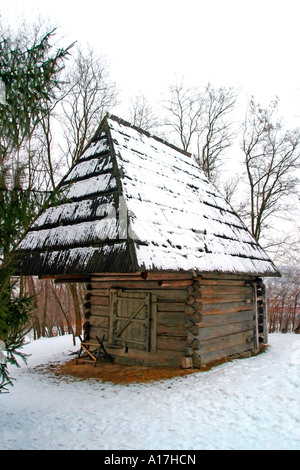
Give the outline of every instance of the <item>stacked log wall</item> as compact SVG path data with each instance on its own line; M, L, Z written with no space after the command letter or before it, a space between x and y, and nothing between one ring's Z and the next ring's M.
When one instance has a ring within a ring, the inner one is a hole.
M187 356L192 357L193 365L199 367L224 358L244 354L249 351L254 351L255 331L255 316L253 278L235 278L231 276L211 276L198 276L189 289L190 294L194 297L196 302L200 304L199 311L191 314L190 321L193 325L193 335L188 335L188 340L190 347L187 351Z
M164 278L159 274L149 274L146 280L141 276L124 276L120 278L98 276L92 277L87 287L85 321L84 330L90 339L101 338L105 335L105 343L110 353L120 362L134 362L146 365L165 365L180 366L183 357L185 357L187 344L186 322L189 317L190 304L194 303L194 299L188 292L187 288L191 286L193 282L192 275L183 275L178 280L178 275L170 275ZM107 340L109 336L110 294L112 289L119 289L125 292L143 292L152 294L150 298L156 302L156 351L146 352L129 347L127 352L122 349L110 349Z
M204 365L217 360L255 350L255 339L256 319L254 279L250 277L239 277L220 275L194 276L186 274L179 278L175 274L163 279L161 275L152 273L145 279L140 275L130 275L115 278L111 276L105 277L96 276L91 278L86 299L86 317L85 330L91 339L105 335L106 345L109 332L110 304L110 295L111 289L119 289L125 292L137 291L150 293L156 304L156 351L146 352L130 348L126 354L123 350L109 350L121 363L126 359L127 363L136 362L146 365L168 365L200 368Z

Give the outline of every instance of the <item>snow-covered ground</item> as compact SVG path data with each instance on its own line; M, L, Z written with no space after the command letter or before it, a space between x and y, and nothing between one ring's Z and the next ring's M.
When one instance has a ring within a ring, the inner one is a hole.
M16 380L9 394L0 394L0 449L66 449L146 450L259 449L300 449L300 336L276 333L269 336L270 346L266 352L256 357L226 363L209 371L147 384L117 385L89 380L83 381L73 378L59 378L52 374L33 371L35 366L55 361L65 361L70 359L69 352L77 350L78 346L74 347L70 336L33 341L24 347L24 351L31 354L27 365L22 365L20 369L11 368L11 374Z

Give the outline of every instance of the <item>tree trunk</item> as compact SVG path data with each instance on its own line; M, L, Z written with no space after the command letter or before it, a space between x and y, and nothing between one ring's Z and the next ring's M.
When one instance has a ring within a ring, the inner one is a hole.
M82 321L80 309L80 304L77 286L75 283L70 283L69 286L73 301L74 308L75 322L75 336L78 336L82 334Z

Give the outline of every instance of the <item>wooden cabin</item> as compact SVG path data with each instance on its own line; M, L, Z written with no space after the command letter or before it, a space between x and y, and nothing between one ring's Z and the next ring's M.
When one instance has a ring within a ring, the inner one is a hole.
M267 340L266 296L262 277L280 275L273 263L253 238L242 221L203 174L189 154L114 116L107 114L90 144L59 185L60 203L46 209L37 219L19 246L20 274L53 278L61 282L86 282L86 292L84 332L85 340L105 336L104 342L106 349L116 361L149 365L168 365L188 367L199 367L219 359L257 352Z

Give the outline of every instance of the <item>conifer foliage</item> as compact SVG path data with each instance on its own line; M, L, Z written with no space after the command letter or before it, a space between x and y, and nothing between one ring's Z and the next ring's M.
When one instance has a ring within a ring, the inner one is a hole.
M59 75L71 47L55 49L52 42L56 30L52 30L38 38L38 33L30 40L21 35L14 39L10 33L2 33L0 37L0 76L5 88L5 100L0 101L0 341L5 347L5 358L0 365L0 393L12 382L7 369L8 362L17 365L20 357L27 359L18 349L22 346L30 315L31 299L22 292L22 281L16 281L14 277L15 272L14 249L46 200L47 193L33 186L29 177L30 151L24 152L24 148L38 125L50 113L51 103L60 85Z

